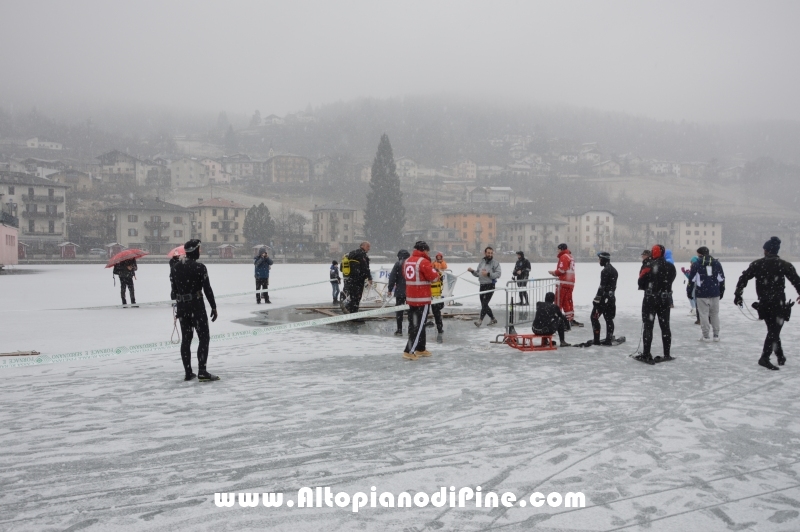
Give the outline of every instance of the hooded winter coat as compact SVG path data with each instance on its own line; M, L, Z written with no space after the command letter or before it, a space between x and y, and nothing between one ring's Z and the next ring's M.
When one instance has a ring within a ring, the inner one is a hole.
M261 253L259 256L254 257L255 275L254 273L255 278L260 279L268 279L270 272L270 268L273 263L272 259L268 257L261 257Z
M565 283L575 283L575 277L574 260L569 249L559 251L558 256L558 263L555 271L559 280Z
M402 249L397 254L398 261L394 265L389 275L388 282L387 291L394 294L396 298L405 298L406 294L406 283L403 274L403 265L406 259L410 257L409 251Z
M687 292L695 289L695 298L712 298L717 297L722 298L725 290L725 279L723 269L718 260L707 254L697 261L693 263L689 275L689 285L687 288Z
M430 285L431 281L437 280L439 276L438 272L432 267L429 256L425 252L415 249L412 255L404 262L403 269L403 274L406 285L406 302L412 307L424 306L431 303L431 289Z

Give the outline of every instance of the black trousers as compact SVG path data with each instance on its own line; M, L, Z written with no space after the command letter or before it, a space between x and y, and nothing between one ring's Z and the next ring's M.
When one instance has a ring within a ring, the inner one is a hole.
M415 306L410 307L408 314L408 341L406 347L405 352L410 353L417 351L426 351L426 333L425 322L428 312L428 305L419 307Z
M127 304L126 297L126 286L130 294L131 303L134 304L136 303L135 298L134 285L132 277L119 277L121 294L122 304Z
M669 355L671 346L670 313L670 298L662 298L658 295L645 295L642 306L643 336L644 354L648 355L651 354L651 347L653 336L654 325L657 317L661 331L664 356Z
M784 322L783 313L768 312L762 316L767 327L767 332L762 353L761 358L768 360L774 351L779 360L784 357L781 342L780 335Z
M480 292L482 292L479 297L481 305L480 318L481 322L487 314L493 321L495 318L489 305L489 304L495 292L489 290L494 290L494 285L490 284L480 284Z
M544 329L532 328L533 333L537 335L551 335L557 333L559 338L560 342L565 343L565 324L564 320L559 320L557 327Z
M601 329L601 325L599 319L602 315L606 324L606 338L609 339L613 338L615 326L614 321L616 310L615 299L607 299L604 304L594 306L591 316L591 322L595 341L599 341Z
M199 304L195 303L184 307L179 302L178 313L178 317L180 324L182 337L181 350L181 356L184 367L187 373L191 372L191 345L193 338L194 331L196 331L198 336L199 344L197 352L198 365L200 371L205 370L209 352L210 336L208 318L204 304Z
M397 329L398 331L402 331L403 327L403 317L404 311L399 311L394 314L396 315ZM396 305L404 305L406 302L406 296L395 295Z
M267 289L269 282L269 278L255 278L256 286L256 290ZM256 298L257 302L260 302L262 295L265 302L269 302L269 297L268 292L264 291L265 292L256 292Z
M443 327L442 314L441 312L444 306L444 303L437 303L431 305L431 313L433 314L433 318L437 329L437 332L442 333L443 331Z
M529 300L527 290L518 292L521 305L529 305ZM517 277L518 282L517 283L518 288L527 288L527 277Z
M356 279L354 280L349 280L345 281L345 294L348 296L349 300L346 306L348 312L353 313L358 311L364 288L364 279Z

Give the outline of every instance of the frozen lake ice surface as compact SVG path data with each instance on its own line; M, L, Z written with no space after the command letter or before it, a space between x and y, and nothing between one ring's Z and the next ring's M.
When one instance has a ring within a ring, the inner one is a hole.
M632 360L641 326L641 293L635 289L639 263L622 263L619 269L617 335L629 339L621 346L525 353L489 342L502 330L499 326L476 328L468 321L446 320L443 345L428 334L432 357L411 362L401 359L405 338L393 337L394 321L328 325L212 343L208 369L223 379L214 383L184 382L178 348L27 367L4 368L0 401L0 497L2 530L377 530L544 530L548 531L675 530L800 530L800 408L797 404L799 331L794 319L782 329L788 364L775 372L756 366L767 328L746 319L732 303L734 285L745 263L723 263L729 282L721 307L721 343L702 344L678 274L672 320L674 362L650 366ZM36 274L0 276L2 334L0 351L37 350L46 355L170 340L173 324L170 306L83 309L119 303L119 286L113 286L110 272L97 265L19 266ZM302 486L348 493L427 493L467 487L528 500L532 494L583 492L586 507L476 507L474 499L463 506L392 508L287 507ZM330 304L329 284L271 292L272 306L256 305L254 296L220 298L212 334L247 331L249 319L273 324L292 307ZM591 339L589 313L601 270L596 263L577 263L576 318L587 326L568 333L570 343ZM254 290L251 265L208 264L211 283L217 295ZM139 303L169 299L168 265L142 264L137 274L136 293ZM328 265L274 265L270 282L272 288L327 279ZM268 493L284 492L282 507L217 507L214 493ZM531 277L545 277L554 264L534 264ZM493 306L502 325L502 293L494 295ZM476 287L460 280L455 295L474 292ZM477 296L463 301L465 310L477 310ZM657 324L652 354L662 353ZM501 285L510 278L512 264L504 264ZM756 299L751 281L744 299ZM452 268L457 275L468 266L456 263Z

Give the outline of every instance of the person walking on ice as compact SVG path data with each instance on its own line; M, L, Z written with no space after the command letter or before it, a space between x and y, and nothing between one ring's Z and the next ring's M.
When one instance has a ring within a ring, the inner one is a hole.
M794 301L786 301L785 288L785 279L788 279L799 295L800 293L800 279L794 266L778 256L781 240L774 236L763 245L764 257L751 263L739 278L734 295L734 304L741 308L743 304L742 294L750 279L756 278L756 293L759 300L751 305L757 310L759 320L763 320L767 328L767 332L761 356L758 361L759 365L771 370L779 370L769 361L772 353L776 354L778 365L785 365L786 358L782 349L780 334L784 323L789 320ZM796 302L800 303L800 295Z
M476 270L469 268L466 270L479 279L479 285L481 308L479 321L474 322L477 327L481 326L486 315L491 319L489 325L493 325L497 323L489 304L494 294L494 289L497 281L501 275L501 267L498 261L492 257L494 251L492 247L486 247L484 251L484 257L479 264Z
M689 274L689 285L686 293L694 292L696 302L697 316L701 326L702 334L700 340L707 342L711 341L709 333L713 328L713 342L720 342L719 303L725 292L725 279L723 269L719 261L711 256L709 250L706 246L701 246L697 251L698 261L693 263Z

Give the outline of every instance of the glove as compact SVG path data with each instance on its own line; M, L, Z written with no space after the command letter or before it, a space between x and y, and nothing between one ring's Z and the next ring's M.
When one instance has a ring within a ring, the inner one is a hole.
M600 296L596 296L593 300L593 304L595 305L599 305L601 301L601 297Z
M719 299L722 300L724 295L724 289L722 289L721 288L720 293Z
M734 297L734 304L740 307L744 306L743 305L743 300L741 296L742 295L736 294Z
M217 320L218 314L216 308L213 308L211 312L211 321L213 322Z

